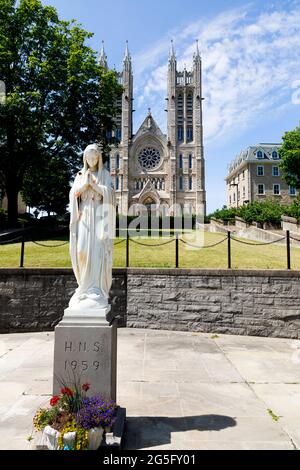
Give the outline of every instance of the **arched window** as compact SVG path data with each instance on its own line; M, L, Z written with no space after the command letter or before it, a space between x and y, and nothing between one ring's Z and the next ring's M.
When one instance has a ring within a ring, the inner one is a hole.
M193 156L191 153L189 156L189 169L192 169L193 167Z
M116 191L120 190L119 189L119 178L117 175L116 180Z
M272 153L272 157L274 160L278 159L279 155L278 157L278 152L277 151L273 151Z
M116 169L119 169L120 167L120 156L118 153L116 156Z
M193 189L193 179L191 176L189 179L189 190L192 191Z
M262 151L259 150L257 153L257 158L259 159L263 159L263 155Z

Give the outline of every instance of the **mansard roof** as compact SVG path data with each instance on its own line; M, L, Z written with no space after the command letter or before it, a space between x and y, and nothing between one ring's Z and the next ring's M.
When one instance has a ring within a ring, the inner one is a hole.
M248 162L255 162L259 161L257 158L257 152L261 151L264 157L260 160L273 160L272 155L273 151L278 151L282 144L276 143L262 143L254 146L251 146L246 149L241 151L239 155L228 165L228 178L230 178L230 175L243 165Z

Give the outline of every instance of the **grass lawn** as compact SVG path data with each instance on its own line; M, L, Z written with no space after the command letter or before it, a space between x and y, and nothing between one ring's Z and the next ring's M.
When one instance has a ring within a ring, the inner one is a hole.
M281 245L257 246L242 245L232 240L232 268L265 269L286 269L286 247ZM180 241L179 245L180 250L179 259L181 268L227 268L227 240L225 242L215 247L203 249L190 249ZM160 247L140 246L130 240L130 267L154 267L171 268L175 266L175 242ZM71 267L69 252L69 244L55 248L46 248L27 242L25 248L25 260L24 264L25 268ZM21 248L20 244L0 246L0 268L15 268L19 266ZM115 246L114 253L114 267L125 267L126 245L125 241ZM224 239L225 234L206 233L201 235L202 239L189 241L193 244L200 245L202 240L208 246ZM300 269L300 248L291 248L292 269ZM135 240L149 245L164 243L169 239L163 238L138 238ZM55 245L65 240L61 239L56 241L43 241L42 244ZM183 239L188 240L186 234ZM121 241L117 239L115 243Z

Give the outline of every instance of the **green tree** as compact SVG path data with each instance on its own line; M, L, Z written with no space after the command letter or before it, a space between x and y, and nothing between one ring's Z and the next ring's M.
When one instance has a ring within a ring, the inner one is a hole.
M17 196L21 189L31 199L23 184L34 186L37 180L40 184L45 180L44 171L51 171L56 168L59 161L64 173L68 171L70 177L81 164L83 146L95 141L102 145L104 149L108 149L107 133L113 129L115 116L117 111L115 104L122 89L117 81L116 72L106 71L97 64L96 53L85 43L93 35L85 31L73 20L69 22L60 20L54 7L42 6L41 0L0 0L0 79L6 83L6 102L0 105L0 180L3 179L8 200L8 210L9 224L14 225L17 220ZM47 204L46 199L37 205ZM49 165L44 163L48 157ZM44 191L50 186L46 184Z
M24 177L22 195L23 198L30 207L35 207L40 211L44 211L48 213L49 216L52 211L53 212L59 215L64 215L66 212L66 207L68 203L68 199L70 188L70 173L67 165L62 159L55 157L49 158L47 154L39 163L39 166L31 168L30 172L26 172Z
M289 185L294 187L300 190L300 125L295 130L291 131L285 133L283 137L283 144L279 151L280 156L282 159L281 168L283 172L284 178Z

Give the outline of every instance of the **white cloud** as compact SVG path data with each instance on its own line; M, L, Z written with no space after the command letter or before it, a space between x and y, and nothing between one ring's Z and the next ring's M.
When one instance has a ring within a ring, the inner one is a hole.
M137 116L145 111L143 106L151 106L155 117L165 132L166 128L166 116L164 112L167 83L167 53L171 36L175 38L178 67L191 67L196 37L201 45L203 63L203 92L206 99L204 103L205 135L208 142L225 135L234 134L237 130L246 129L267 115L278 109L286 109L286 103L292 103L293 90L292 85L295 80L300 79L299 55L300 45L300 8L296 6L289 10L264 11L253 16L250 5L248 5L241 9L225 12L209 21L202 19L196 21L179 31L171 31L152 48L140 54L134 58L137 105Z

